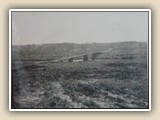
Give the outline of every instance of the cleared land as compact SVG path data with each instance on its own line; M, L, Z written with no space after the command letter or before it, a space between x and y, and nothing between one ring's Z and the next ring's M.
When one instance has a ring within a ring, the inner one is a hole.
M148 108L148 85L147 62L147 43L131 42L124 42L126 43L98 44L57 44L60 45L56 48L57 45L43 45L35 46L37 45L27 46L13 46L12 51L12 108ZM108 49L110 47L114 49L107 53L102 54L94 61L89 61L81 62L83 61L71 62L60 62L56 63L46 62L42 62L43 60L50 59L57 59L82 53Z

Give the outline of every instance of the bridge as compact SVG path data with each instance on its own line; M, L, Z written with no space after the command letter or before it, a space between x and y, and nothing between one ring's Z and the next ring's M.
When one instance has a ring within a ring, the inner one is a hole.
M83 59L83 61L89 61L89 56L91 56L91 59L92 61L96 59L100 54L111 51L113 49L111 48L107 49L109 50L101 51L93 52L82 54L69 57L63 58L56 60L52 61L55 62L66 62L64 61L69 62L73 62L75 58L77 58L82 57Z

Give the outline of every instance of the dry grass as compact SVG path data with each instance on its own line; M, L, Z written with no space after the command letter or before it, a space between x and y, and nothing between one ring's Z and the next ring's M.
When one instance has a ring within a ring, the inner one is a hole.
M147 65L147 60L146 49L136 49L131 51L127 50L119 50L113 51L107 56L103 55L99 57L99 61L93 61L66 63L46 63L42 64L31 62L14 62L12 69L12 91L14 96L12 102L13 108L148 108L148 88Z

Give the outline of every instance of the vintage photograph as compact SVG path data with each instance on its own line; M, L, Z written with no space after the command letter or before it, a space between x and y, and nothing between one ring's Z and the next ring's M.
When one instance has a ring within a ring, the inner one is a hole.
M11 111L21 111L25 110L32 111L62 111L124 111L149 111L151 107L151 79L150 75L151 59L151 11L148 9L11 9L9 12L9 65L9 107Z

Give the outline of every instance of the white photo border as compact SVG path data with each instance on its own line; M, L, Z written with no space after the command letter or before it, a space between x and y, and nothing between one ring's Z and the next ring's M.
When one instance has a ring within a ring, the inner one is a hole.
M9 9L9 110L12 111L151 111L151 10L149 9ZM12 25L12 12L26 12L24 11L29 12L57 12L55 11L64 12L148 12L148 46L147 52L148 58L148 70L149 88L149 104L148 108L140 109L136 108L135 110L134 108L128 109L124 109L118 108L120 109L100 108L92 109L72 108L60 109L62 108L56 109L36 109L13 109L11 103L12 103L11 96L11 64L12 60L11 60L12 36L12 29L11 31Z

